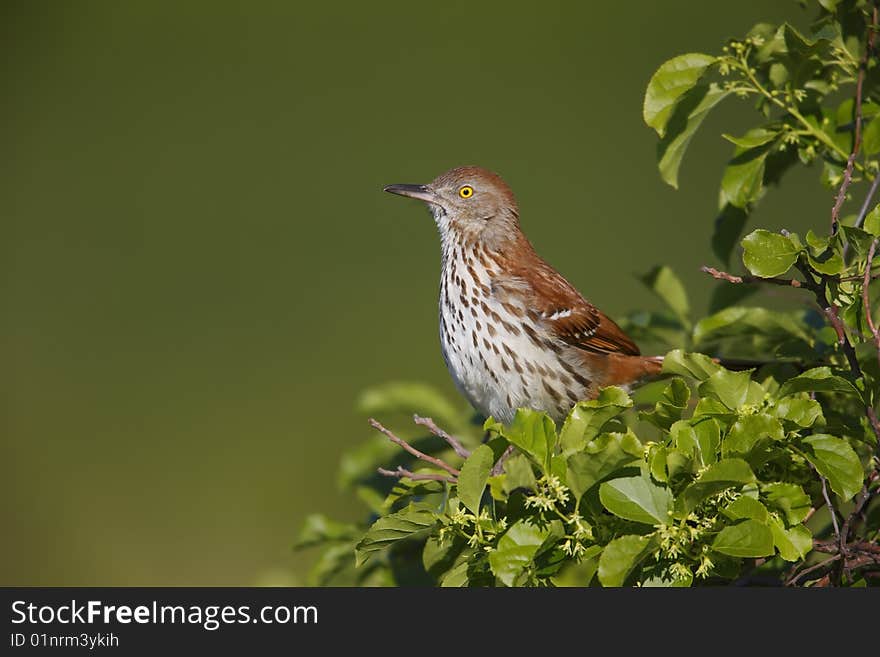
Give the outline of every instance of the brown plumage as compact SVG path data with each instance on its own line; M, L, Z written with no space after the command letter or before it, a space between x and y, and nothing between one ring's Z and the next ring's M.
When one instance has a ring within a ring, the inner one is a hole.
M442 264L440 295L440 340L445 361L458 388L481 413L509 423L518 407L541 410L560 421L578 400L594 398L600 387L610 385L630 386L660 372L662 358L641 356L638 347L616 324L586 300L561 274L539 257L519 227L519 211L512 191L497 174L478 167L460 167L446 172L427 185L388 185L385 191L426 201L441 234Z

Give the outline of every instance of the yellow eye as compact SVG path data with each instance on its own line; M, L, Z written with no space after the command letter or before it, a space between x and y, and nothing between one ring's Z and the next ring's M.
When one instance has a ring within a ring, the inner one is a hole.
M470 185L465 185L460 188L459 193L460 197L465 199L470 197L474 194L474 190Z

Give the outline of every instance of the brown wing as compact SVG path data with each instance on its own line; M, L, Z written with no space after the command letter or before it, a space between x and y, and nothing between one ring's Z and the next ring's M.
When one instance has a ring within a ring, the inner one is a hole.
M571 314L566 314L566 309L557 309L546 315L545 321L562 340L578 348L599 353L617 353L636 356L641 354L638 347L620 328L617 324L590 304L584 301L584 306L571 308Z
M596 353L610 354L615 353L636 356L640 355L639 348L622 330L618 325L591 304L563 277L554 269L535 255L531 262L522 263L515 271L516 276L505 281L496 281L499 291L506 290L524 298L525 303L535 320L542 323L561 340L577 348Z

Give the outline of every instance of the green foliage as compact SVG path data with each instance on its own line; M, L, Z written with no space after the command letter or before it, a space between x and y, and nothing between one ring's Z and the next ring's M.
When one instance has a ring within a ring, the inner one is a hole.
M864 41L867 2L853 0L837 3L820 3L820 15L805 35L789 22L780 25L758 24L743 38L730 40L717 55L694 53L678 56L662 64L647 85L643 115L646 123L660 134L658 165L663 180L677 188L678 170L690 140L710 110L727 97L753 101L762 122L740 136L723 135L735 148L722 176L719 203L723 219L716 224L717 255L725 261L736 240L719 235L737 224L736 233L743 229L744 221L732 221L731 207L747 214L763 196L768 185L777 183L785 171L798 162L806 165L822 163L822 183L833 188L839 184L852 147L853 96L840 97L839 92L854 82ZM871 99L862 104L865 118L872 119L865 128L861 160L855 162L855 172L872 178L880 166L874 157L880 152L880 120L874 125L880 109ZM774 277L790 256L785 245L778 247L781 260L770 267ZM874 78L869 76L867 88L875 92ZM862 20L854 27L853 14Z
M795 263L802 249L797 246L790 237L763 230L756 230L743 239L742 244L744 250L743 261L750 272L757 276L764 277L771 277L780 276L788 272Z
M606 388L598 399L575 405L558 437L554 423L542 413L522 409L509 427L488 420L488 442L477 446L463 462L457 483L430 482L427 488L395 481L380 514L344 559L356 558L362 569L376 561L393 581L398 555L421 552L422 577L439 585L552 585L567 578L569 568L590 574L581 584L691 585L735 580L750 558L775 557L778 566L805 558L812 548L812 531L805 523L809 509L820 504L822 492L812 468L818 470L842 499L851 499L861 486L865 472L847 437L832 436L822 407L852 398L851 390L829 386L810 397L811 390L781 386L773 375L758 379L753 372L733 372L696 353L670 352L666 362L680 374L667 382L657 406L675 409L634 411L631 397L619 388ZM314 545L316 532L340 543L350 539L350 533L324 521L319 533L314 518L304 533L304 544ZM516 447L519 455L504 461L497 475L491 470L508 444ZM827 382L830 377L800 376L789 381ZM664 421L641 422L662 412ZM367 468L361 474L365 481L372 476ZM595 566L580 570L588 560ZM340 567L339 572L358 572Z
M771 282L816 303L816 309L791 311L741 305L746 294L718 292L707 317L695 316L685 288L671 268L658 265L641 279L665 307L660 312L635 314L622 324L635 336L668 345L661 381L636 392L607 386L593 399L576 403L560 427L541 412L521 408L508 427L489 417L481 427L469 421L470 416L425 386L400 384L371 389L360 400L361 411L391 419L401 432L400 412L430 415L471 450L466 459L439 437L419 434L408 438L413 446L454 466L457 478L377 436L343 458L340 482L364 501L374 516L363 525L344 525L316 515L308 519L298 547L320 550L312 575L312 584L482 586L684 586L731 583L758 571L781 582L816 559L814 544L826 552L843 543L878 545L876 440L871 417L880 392L880 368L864 298L877 290L862 288L870 251L880 233L880 208L872 209L860 228L851 219L833 227L824 211L806 237L757 229L741 240L744 282L729 275L718 290L743 289L749 283ZM794 165L821 164L823 184L840 186L853 146L854 88L868 29L869 5L863 0L818 3L819 16L806 33L789 24L755 26L744 38L730 41L717 56L694 53L678 56L661 65L648 84L643 107L644 121L659 135L658 164L662 178L675 188L686 147L710 110L727 97L754 100L760 123L739 136L723 135L734 151L720 181L720 213L711 247L726 263L756 202ZM862 149L852 161L852 185L866 185L880 169L880 77L874 64L867 67L861 111L866 121ZM724 366L718 355L758 360L749 368ZM849 535L837 536L837 518L850 515ZM376 468L409 472L399 478L378 477ZM853 583L843 567L834 574L836 583Z

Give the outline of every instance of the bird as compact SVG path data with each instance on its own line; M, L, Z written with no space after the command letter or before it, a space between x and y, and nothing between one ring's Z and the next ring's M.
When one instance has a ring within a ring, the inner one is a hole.
M497 173L477 166L462 166L446 171L427 184L390 184L383 191L425 202L439 230L441 245L441 271L439 297L439 335L442 354L455 386L480 414L510 425L520 407L543 412L560 423L578 402L596 398L601 388L614 385L627 389L661 374L662 357L642 356L637 345L617 324L588 301L564 276L538 255L521 228L518 205L511 189Z

